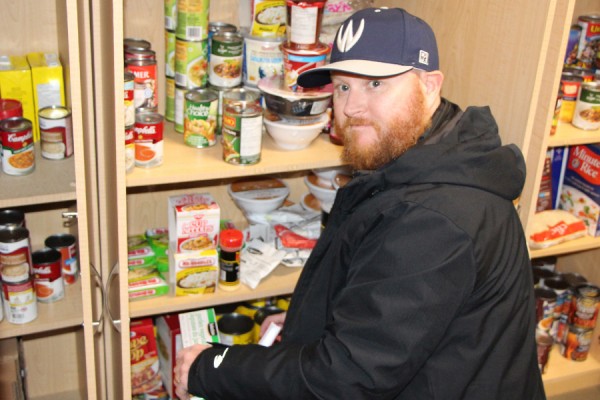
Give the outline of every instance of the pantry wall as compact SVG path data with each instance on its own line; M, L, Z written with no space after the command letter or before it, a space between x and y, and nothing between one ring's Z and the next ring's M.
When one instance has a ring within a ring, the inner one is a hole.
M179 147L173 130L167 133L164 164L158 168L125 174L122 93L123 62L122 45L124 37L138 37L150 41L159 61L159 95L165 93L163 7L163 0L124 0L102 1L66 0L0 0L5 12L0 21L0 33L15 39L1 43L0 54L40 51L57 51L65 68L68 107L73 110L75 156L58 167L38 168L33 175L16 179L0 175L0 208L17 207L24 209L34 248L40 247L48 234L66 231L78 235L81 279L66 295L63 307L52 307L49 318L30 326L16 327L0 324L0 340L19 338L24 349L30 399L131 398L129 362L129 323L131 319L291 293L299 272L280 267L254 291L244 287L235 292L201 296L128 302L126 274L127 268L127 236L167 224L166 197L186 192L210 192L221 206L223 217L243 225L244 218L227 194L224 185L241 176L268 175L284 178L292 187L291 200L297 201L306 190L302 179L310 169L339 165L339 147L330 143L324 134L306 150L283 153L266 137L260 164L242 167L221 162L218 149L204 149L193 152ZM597 0L563 0L507 2L503 0L475 1L375 0L376 6L400 6L430 22L439 40L441 67L446 77L443 95L462 106L489 105L499 124L503 143L515 142L526 155L528 171L526 186L518 206L525 227L533 216L546 149L559 143L548 138L569 28L579 15L598 12ZM600 344L596 339L589 359L582 363L569 362L553 352L544 380L550 399L569 399L600 387ZM599 285L600 239L589 239L531 254L535 257L559 255L558 269L580 272ZM239 24L239 0L211 1L210 20ZM62 212L77 211L78 217L76 225L65 228ZM102 284L96 284L91 264L98 268ZM589 143L600 143L600 134L585 139ZM557 136L572 144L572 140L559 132ZM101 287L107 287L104 308ZM159 102L159 111L164 114L164 102Z

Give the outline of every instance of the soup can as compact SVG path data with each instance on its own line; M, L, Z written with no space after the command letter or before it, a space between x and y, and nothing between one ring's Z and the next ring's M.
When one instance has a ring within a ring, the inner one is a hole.
M177 0L164 0L164 17L165 27L164 25L165 30L175 32L177 25Z
M597 45L600 29L600 14L591 14L589 15L582 15L578 17L577 24L582 27L577 53L577 65L586 68L596 68L600 67L598 58L597 57Z
M254 322L252 318L246 315L235 313L229 313L221 316L218 321L218 327L220 339L222 344L231 346L232 345L240 345L251 344L255 342L254 337Z
M2 136L2 168L5 173L11 175L25 175L31 173L35 168L35 155L32 126L31 120L21 117L13 117L0 121L0 133Z
M600 287L588 283L575 287L571 310L572 313L571 324L585 329L594 329L597 321L599 302L600 304Z
M600 82L583 82L581 85L573 114L572 123L575 127L585 130L596 130L600 129Z
M229 32L234 32L232 33L238 32L238 27L232 24L220 21L209 21L208 40L208 59L210 63L212 42L212 38L216 35L220 33Z
M143 108L158 110L158 81L157 64L155 59L131 59L127 61L127 70L131 72L134 76L134 106L136 109Z
M41 143L41 151L42 157L52 160L58 160L70 157L73 153L73 137L71 113L69 109L63 106L58 106L54 105L40 109L38 114L39 118L39 123Z
M25 215L22 211L14 209L5 209L0 211L0 230L5 229L12 228L25 227Z
M241 34L233 32L222 32L216 34L212 37L211 44L209 67L209 82L213 85L224 87L234 87L240 85L242 80L243 38Z
M164 144L163 137L163 133L164 125L163 118L159 113L147 111L149 112L138 112L136 115L136 121L134 127L135 157L135 167L150 168L160 166L163 161Z
M543 288L534 289L536 302L536 317L538 329L540 329L549 332L554 321L554 313L556 305L557 297L556 293L552 290Z
M216 142L216 124L218 104L218 95L210 89L194 89L188 91L185 96L184 113L184 143L189 146L194 147L201 148L213 146Z
M28 272L30 272L32 263L31 258L31 249L29 233L28 229L23 227L12 227L0 230L0 265L4 266L13 265L28 265Z
M79 270L77 257L76 238L70 234L55 234L46 238L44 242L45 246L59 251L61 255L61 269L64 282L66 285L75 284Z
M297 84L297 79L300 74L305 71L324 65L328 54L330 50L328 46L322 43L320 43L312 49L308 50L297 50L290 46L289 43L283 43L282 47L285 85L292 91L301 91L304 89Z
M22 117L23 115L22 103L18 100L12 99L0 99L0 120L2 120L14 117Z
M124 73L124 126L132 126L135 122L135 115L134 92L135 94L134 82L135 76L129 71L125 70Z
M185 104L185 96L189 90L187 88L175 85L174 94L174 121L175 131L179 133L184 133L184 120L185 114L184 110Z
M176 41L176 37L174 32L167 30L165 32L165 76L172 78L176 77L175 76L175 61Z
M126 53L128 49L131 50L150 50L151 48L151 43L148 41L144 39L138 38L125 38L124 41L124 49Z
M216 133L217 135L221 135L222 133L223 107L223 97L224 93L228 92L241 87L231 88L221 87L209 84L209 88L217 94L218 98L217 114Z
M568 72L565 72L561 74L560 90L562 94L562 99L560 108L559 121L572 123L574 111L579 91L583 78Z
M22 324L30 322L37 318L37 308L36 295L34 289L33 280L30 274L29 267L25 264L16 264L18 265L3 266L1 275L3 284L2 285L3 299L6 317L8 322L15 324Z
M177 38L175 45L175 85L189 89L205 87L208 81L207 72L208 74L208 57L207 40L199 41L189 41Z
M571 325L569 328L565 342L561 344L560 349L561 354L566 358L573 361L585 361L587 358L593 337L593 331L594 330Z
M260 79L283 75L283 55L281 45L284 39L282 38L269 38L246 35L244 39L243 74L243 84L256 87Z
M58 250L50 248L43 249L32 252L33 272L34 286L37 299L38 302L49 303L57 301L64 298L64 282L62 274L61 259L62 255Z
M166 121L174 122L175 118L175 79L170 77L166 77L166 83L165 87L166 97L165 113L164 117Z
M132 172L135 166L135 134L134 125L124 127L125 133L125 165L126 173Z
M199 41L208 39L209 13L209 1L205 0L177 0L177 19L176 34L177 38L190 41Z
M233 90L224 94L222 136L223 158L225 162L238 165L250 165L260 162L262 141L263 111L259 102L260 96L258 93L243 88Z

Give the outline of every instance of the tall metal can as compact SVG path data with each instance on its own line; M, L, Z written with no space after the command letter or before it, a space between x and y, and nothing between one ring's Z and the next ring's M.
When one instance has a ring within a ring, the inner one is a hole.
M247 165L259 163L261 157L263 112L260 102L260 93L242 88L230 91L224 94L223 115L222 143L223 149L223 160L229 163L239 165Z
M164 13L165 21L164 19L165 26L165 30L175 32L177 25L177 0L164 0Z
M156 60L150 59L131 59L126 62L127 68L134 76L134 105L136 109L143 108L158 110L158 73Z
M166 30L165 33L165 75L171 78L175 78L175 69L176 37L174 32Z
M74 151L71 113L69 109L63 106L51 106L40 109L38 113L41 143L41 153L43 158L54 160L60 160L72 156Z
M135 77L133 73L129 71L125 70L124 75L124 126L132 126L135 122L135 113L134 94L135 88L134 83Z
M184 143L189 146L194 147L201 148L213 146L216 142L216 125L218 102L218 97L216 93L208 89L195 89L187 92L185 96L184 115Z
M581 26L582 30L579 43L577 55L577 65L586 68L596 68L600 67L598 64L600 61L597 57L597 42L600 29L600 14L592 14L588 15L583 15L578 17L577 24Z
M0 121L0 131L2 146L2 168L5 173L11 175L25 175L31 173L35 168L35 153L33 137L32 124L30 120L22 117L13 117Z
M242 81L243 38L241 34L232 32L216 33L212 39L209 67L209 81L212 85L224 87L234 87L240 85Z
M596 130L600 129L600 82L583 82L579 91L573 115L572 124L576 127L585 130Z
M176 32L177 38L190 41L199 41L208 39L209 11L209 0L177 0L177 21Z
M201 41L188 41L177 38L175 45L175 81L176 85L189 89L205 87L208 81L207 40Z

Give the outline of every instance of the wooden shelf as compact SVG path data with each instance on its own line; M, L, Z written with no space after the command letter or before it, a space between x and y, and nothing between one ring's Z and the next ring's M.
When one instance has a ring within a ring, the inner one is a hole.
M536 258L566 254L598 248L600 248L600 237L585 236L581 238L565 242L557 245L542 249L530 249L530 258Z
M283 266L279 266L253 290L242 284L238 290L229 292L217 290L214 294L191 296L177 296L169 295L143 300L136 300L129 303L130 318L136 318L174 312L211 307L223 304L233 303L274 296L292 294L300 274L302 268L291 268Z
M51 303L37 303L38 316L34 321L24 324L13 324L7 321L5 315L2 322L0 322L0 339L28 335L38 333L46 333L51 331L65 328L78 326L83 323L83 314L81 290L81 279L78 279L76 283L65 287L65 297L57 302Z
M596 346L592 346L590 353L585 361L574 361L567 359L561 355L558 346L553 346L547 364L546 371L542 376L546 393L548 397L594 387L600 387L600 347Z
M294 151L287 151L279 149L269 135L264 132L261 156L261 161L254 165L242 166L226 163L222 158L222 147L219 143L208 148L193 148L184 144L182 134L176 133L172 122L165 122L164 156L163 165L153 168L145 169L136 167L127 177L127 187L133 187L217 179L298 171L316 168L321 168L341 165L340 156L342 147L332 144L326 134L321 135L306 149Z
M76 184L74 162L74 157L70 157L62 160L50 160L42 158L39 143L35 144L35 161L36 165L34 171L28 175L18 176L8 175L4 173L0 173L0 208L4 208L37 204L42 204L59 202L64 201L72 201L76 199Z
M548 143L548 147L559 147L573 145L596 143L600 143L600 130L596 130L590 131L577 128L569 123L559 123L555 135L550 136Z

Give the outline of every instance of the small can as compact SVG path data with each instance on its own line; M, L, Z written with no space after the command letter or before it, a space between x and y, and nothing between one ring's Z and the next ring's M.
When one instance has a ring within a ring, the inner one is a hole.
M125 55L125 62L132 61L156 61L156 51L149 49L141 49L127 48Z
M58 106L54 105L40 109L38 113L41 143L41 153L42 157L52 160L60 160L72 156L74 151L71 113L69 109L63 106Z
M243 235L242 231L235 229L225 229L220 232L219 239L219 246L220 250L219 257L219 288L229 291L238 289L240 286L240 273L241 251L243 243Z
M562 95L561 107L559 117L559 121L572 123L574 111L580 87L584 79L580 76L574 75L573 73L565 72L561 76L560 88Z
M136 167L150 168L162 165L164 148L163 133L164 125L163 118L160 114L149 111L147 112L138 112L136 115L136 122L134 126L135 158L135 163Z
M585 130L596 130L600 128L600 82L583 82L579 91L573 115L572 124L576 127Z
M283 75L283 54L281 49L281 45L284 39L283 37L278 38L258 37L245 34L244 41L243 68L243 84L256 87L260 79L270 77Z
M4 266L13 265L28 265L28 272L30 272L32 263L31 258L31 249L29 233L28 229L23 227L12 227L0 230L0 265Z
M218 102L218 97L216 93L209 89L194 89L189 91L185 94L184 113L184 143L192 147L203 148L212 146L216 144L216 125Z
M242 81L243 38L241 34L232 32L216 33L212 39L209 67L209 82L213 85L224 87L234 87L240 85Z
M134 102L135 100L134 96L135 90L134 83L135 75L129 71L125 70L124 73L124 126L132 126L135 122L135 106Z
M5 173L11 175L25 175L31 173L35 168L35 155L32 126L31 120L21 117L13 117L0 121L0 132L2 136L2 166Z
M238 32L237 26L229 23L218 21L209 21L208 40L208 59L210 63L210 61L212 42L212 38L217 34L227 32Z
M37 318L37 308L36 295L34 289L33 280L30 274L29 267L25 264L19 264L17 265L3 266L1 275L3 284L2 286L4 307L7 321L14 324L24 324L32 321Z
M175 85L174 94L174 119L175 131L179 133L184 133L184 118L185 96L188 91L187 88Z
M176 37L174 32L167 30L165 32L165 76L171 78L175 78L175 63L176 41Z
M304 89L297 84L297 78L299 74L307 70L324 65L330 50L328 46L322 43L320 43L309 50L299 50L291 47L289 43L283 43L282 46L284 73L284 79L286 87L293 91L301 91Z
M254 343L254 323L252 318L246 315L235 313L229 313L221 316L218 321L218 327L220 339L222 344L231 346L232 345L245 345Z
M170 77L166 77L166 82L165 86L166 98L165 112L164 119L171 122L175 122L175 79Z
M134 125L124 127L125 131L125 165L126 173L132 172L135 166L135 134Z
M22 103L18 100L12 99L0 99L0 121L6 119L14 117L22 117L23 115Z
M208 39L209 11L209 1L205 0L177 0L177 21L176 32L177 38L190 41L199 41Z
M572 325L571 324L565 342L560 347L561 354L567 359L575 361L585 361L587 358L592 340L593 334L593 329L584 328Z
M536 339L537 353L538 365L539 369L542 374L545 372L551 349L554 343L553 339L550 334L546 331L540 329L536 329L536 333L535 335Z
M136 109L145 108L156 110L158 107L158 94L157 65L156 60L148 59L140 60L132 59L127 61L127 70L134 74L134 106Z
M21 210L11 209L0 210L0 230L4 229L13 228L25 227L25 214Z
M61 253L61 269L64 282L67 285L74 284L77 279L77 275L79 271L77 256L76 240L75 236L68 234L55 234L46 238L44 242L45 246L56 250Z
M288 41L292 49L298 50L305 49L312 49L317 47L324 9L326 1L304 0L286 0L287 8L287 23L286 30Z
M594 329L597 320L598 310L598 305L600 301L600 287L588 283L579 286L575 288L575 292L573 297L571 310L572 314L571 324L578 327L586 329Z
M208 88L217 93L218 99L217 115L216 132L217 136L222 134L223 107L223 97L224 93L228 92L237 88L227 88L215 86L209 84Z
M34 288L38 302L49 303L57 301L64 298L64 282L62 274L61 261L61 253L57 250L50 248L33 251L32 255Z
M164 4L165 30L175 32L177 25L177 0L164 0Z
M259 93L241 88L233 90L224 94L222 137L223 157L224 161L232 164L241 165L249 165L259 163L261 155L263 116L263 111L259 102L260 97Z
M208 74L208 57L207 40L199 41L189 41L177 38L175 45L175 81L176 85L189 89L205 87L208 81L207 72Z
M554 319L554 312L556 305L557 296L555 292L549 289L542 288L534 289L536 304L536 317L538 329L540 329L549 332L552 326Z

